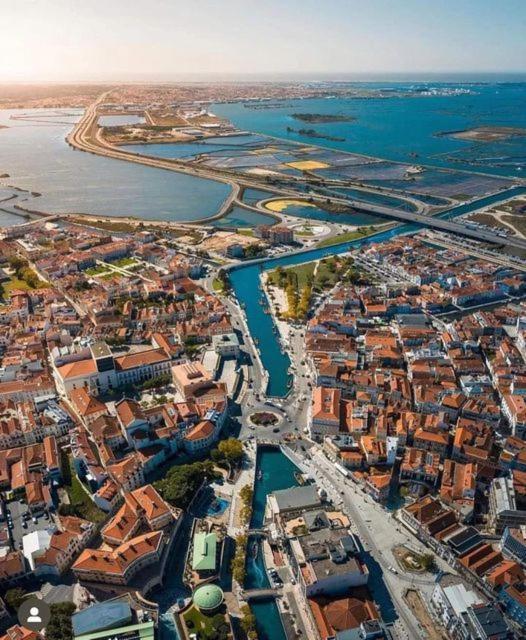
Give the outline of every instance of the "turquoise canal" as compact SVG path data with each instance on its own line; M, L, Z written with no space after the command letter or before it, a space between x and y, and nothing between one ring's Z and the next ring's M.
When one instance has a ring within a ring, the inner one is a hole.
M262 296L253 294L260 288L260 275L262 271L299 264L346 252L367 243L376 242L383 242L401 234L413 233L419 230L419 226L404 224L389 231L380 233L363 240L357 240L330 247L325 247L279 257L233 268L230 272L230 280L236 296L246 315L249 330L260 351L262 363L269 375L269 380L266 392L269 396L282 397L287 395L292 384L292 377L289 372L290 358L280 345L276 328L271 316L265 312L267 304L262 304ZM513 196L526 193L526 188L518 187L508 191L449 209L439 215L443 218L453 218Z
M293 473L298 469L278 448L259 447L258 451L256 468L262 472L261 480L256 480L254 489L253 512L251 524L251 528L258 528L263 525L266 502L266 496L274 491L298 485ZM255 602L250 606L257 620L258 633L261 640L285 640L286 636L277 606L274 600ZM246 589L257 588L262 588L270 586L263 558L263 554L259 544L252 539L249 542L249 551L254 543L258 545L258 552L255 558L249 553L248 555L245 585Z

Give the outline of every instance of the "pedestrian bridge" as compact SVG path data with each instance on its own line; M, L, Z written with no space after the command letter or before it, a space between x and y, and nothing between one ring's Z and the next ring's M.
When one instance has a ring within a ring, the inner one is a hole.
M272 588L261 588L259 589L251 589L243 590L241 594L244 600L248 602L257 600L261 600L265 599L282 597L283 594L282 589Z

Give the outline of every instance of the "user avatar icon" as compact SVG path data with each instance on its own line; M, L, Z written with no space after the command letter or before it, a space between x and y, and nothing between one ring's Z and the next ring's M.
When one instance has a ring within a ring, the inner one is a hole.
M48 625L51 613L49 605L45 601L33 596L24 600L18 610L18 618L20 625L32 631L40 632Z
M27 619L27 622L32 623L42 623L42 619L39 614L39 608L35 606L36 607L31 607L30 611L30 615Z

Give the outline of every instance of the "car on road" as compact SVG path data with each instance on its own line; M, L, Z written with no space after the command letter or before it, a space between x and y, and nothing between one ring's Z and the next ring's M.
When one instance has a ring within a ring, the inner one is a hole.
M388 568L392 573L397 574L398 574L398 572L391 564Z
M275 433L277 433L281 430L280 429L279 427L275 427L271 430Z

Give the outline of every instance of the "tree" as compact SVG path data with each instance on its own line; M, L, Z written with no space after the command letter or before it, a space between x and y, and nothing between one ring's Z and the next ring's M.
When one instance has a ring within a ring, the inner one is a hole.
M205 461L185 465L175 466L170 469L165 478L155 483L156 488L162 496L170 503L178 507L183 509L187 508L203 482L216 478L218 474L214 470L212 461Z
M218 450L225 462L232 467L239 466L243 458L243 445L241 441L233 437L220 441L218 445Z
M51 613L50 620L46 628L46 640L73 640L72 615L76 609L75 603L67 602L57 603L51 605L50 610Z
M434 571L436 567L435 558L433 554L424 554L421 559L421 563L423 567L426 571L432 572Z
M236 547L235 554L232 560L231 566L233 579L238 582L239 585L243 585L245 578L246 552L248 539L246 535L241 534L236 537Z
M218 272L217 276L218 280L222 283L224 292L228 292L230 290L231 286L229 277L228 272L221 268Z
M5 595L5 601L8 606L12 611L16 612L26 597L26 592L23 588L19 587L15 587L7 591Z
M242 507L240 511L240 516L244 523L248 524L250 520L252 515L252 511L253 495L254 494L253 487L249 484L245 484L239 492L239 496L242 502Z
M240 621L240 625L247 637L251 640L257 640L257 635L256 618L248 604L246 604L241 606L240 610L243 616Z

